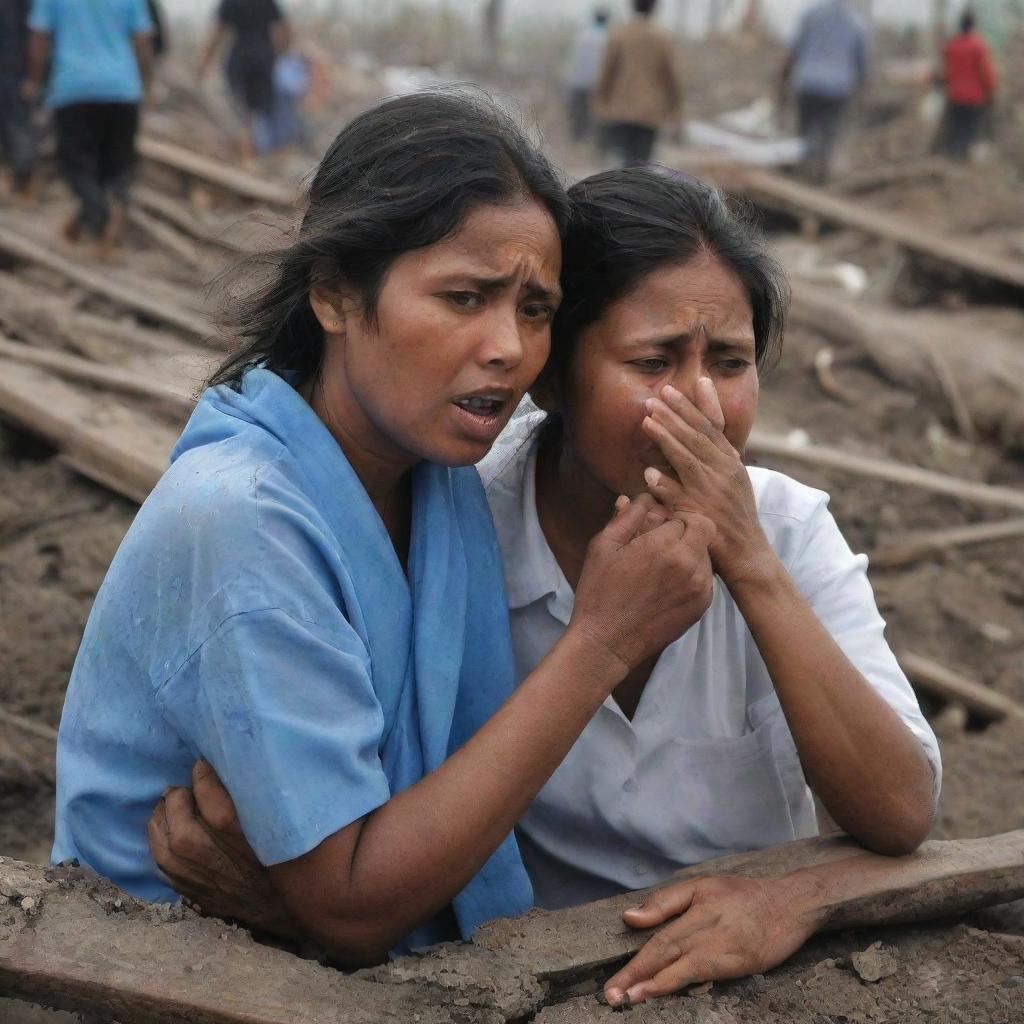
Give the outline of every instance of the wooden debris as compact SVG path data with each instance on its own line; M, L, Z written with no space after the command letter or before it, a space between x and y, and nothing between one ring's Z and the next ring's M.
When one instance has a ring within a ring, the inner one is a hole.
M25 365L9 358L0 358L0 415L44 438L61 451L78 472L140 504L144 501L166 467L169 454L177 437L177 430L136 412L108 397L95 396L70 386L38 368Z
M173 255L195 269L201 268L204 261L194 241L187 238L173 227L136 206L132 206L128 213L129 221L158 247L165 249Z
M833 929L920 921L948 917L984 906L1024 898L1024 829L983 839L926 842L912 855L896 858L876 858L846 836L818 837L714 860L686 869L673 876L673 882L712 875L775 876L801 868L847 860L865 860L865 894L855 899L837 899L829 906L828 926ZM622 925L621 912L636 905L642 893L631 893L560 911L534 911L521 918L491 922L476 931L472 941L493 950L513 949L519 962L532 965L545 980L604 967L638 951L652 932L633 932Z
M187 235L205 243L218 246L229 252L241 254L247 250L230 238L207 226L188 207L160 191L143 185L135 185L132 194L133 202L152 213L161 217Z
M962 395L961 391L946 361L941 354L931 348L926 348L926 356L949 403L960 434L966 440L975 444L979 439L977 428Z
M213 160L172 143L141 135L137 144L138 153L144 158L218 186L242 198L277 206L294 207L297 196L293 190Z
M856 396L837 381L832 370L835 359L834 349L829 346L823 346L815 352L813 364L815 375L821 390L828 396L846 404L855 404Z
M972 714L988 722L1011 718L1024 721L1024 706L1011 698L976 682L928 658L909 651L902 651L897 654L898 661L915 689L946 701L955 701L962 705Z
M98 364L66 353L42 349L12 342L0 335L0 355L53 371L67 379L80 381L110 390L156 400L170 407L184 418L191 414L194 404L186 387L146 377L139 372Z
M146 905L77 869L49 869L0 858L0 900L6 912L0 919L0 991L10 996L62 1009L97 1014L100 1019L129 1024L371 1024L388 1021L452 1024L453 1016L431 987L376 983L349 976L254 941L245 933L215 920L202 919L179 907Z
M784 436L766 433L755 429L750 436L746 450L750 455L777 457L823 468L836 470L857 476L863 476L946 495L966 502L987 506L1012 509L1024 512L1024 492L1011 488L977 483L891 460L869 457L828 446L811 445L795 446Z
M189 310L155 294L152 286L132 281L127 274L110 272L102 273L87 268L13 229L9 225L8 217L0 218L0 250L18 259L30 261L55 272L67 279L83 286L93 293L103 296L119 305L203 339L211 333L212 327L204 318ZM167 293L168 289L162 286L159 290Z
M15 714L0 707L0 725L19 730L36 738L55 743L57 739L57 731L42 723Z
M966 239L946 237L924 229L892 212L872 209L859 202L850 201L767 170L746 167L730 168L722 183L730 191L742 193L757 203L792 213L799 218L814 216L826 223L840 224L894 243L909 251L973 274L1024 289L1024 262L989 253Z
M849 196L869 192L899 184L910 183L916 184L929 179L944 179L957 173L948 161L933 157L917 161L872 167L856 172L847 173L832 184L833 190Z
M1024 536L1024 518L1015 518L1006 520L979 523L939 530L912 534L898 544L884 546L871 553L870 560L873 567L884 568L900 567L958 547L1010 539Z

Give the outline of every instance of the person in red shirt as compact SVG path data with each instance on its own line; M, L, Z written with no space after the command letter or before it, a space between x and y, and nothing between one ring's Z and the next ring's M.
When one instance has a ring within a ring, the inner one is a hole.
M961 18L960 33L947 43L944 53L944 79L946 94L946 106L943 129L942 150L956 160L966 160L983 124L993 101L996 84L996 76L988 45L976 30L974 13L967 9Z

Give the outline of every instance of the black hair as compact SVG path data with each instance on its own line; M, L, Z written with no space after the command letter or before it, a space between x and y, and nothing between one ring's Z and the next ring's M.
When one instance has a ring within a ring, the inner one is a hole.
M600 172L577 183L568 190L573 212L563 246L562 303L553 322L551 354L541 384L560 392L564 386L575 347L581 332L601 318L608 306L634 290L646 276L663 267L688 263L703 252L713 256L734 272L745 287L752 306L757 368L769 367L780 355L789 300L788 280L780 264L769 253L763 234L746 211L729 205L717 189L697 179L648 167L634 167Z
M975 28L976 22L975 14L971 8L967 8L962 13L960 21L960 31L964 34L970 33Z
M633 6L635 13L642 15L649 15L653 12L657 5L657 0L633 0Z
M482 205L509 203L528 196L549 211L561 236L565 231L569 203L558 173L515 120L483 93L462 89L425 92L387 100L356 117L339 133L320 164L309 187L307 207L296 240L285 248L246 259L234 273L248 291L233 302L227 318L241 346L215 372L208 385L227 384L237 389L246 370L259 363L276 372L292 371L296 386L316 376L322 363L325 337L309 303L311 288L340 282L357 291L368 323L373 321L380 292L389 267L401 254L434 245L455 233L470 212Z

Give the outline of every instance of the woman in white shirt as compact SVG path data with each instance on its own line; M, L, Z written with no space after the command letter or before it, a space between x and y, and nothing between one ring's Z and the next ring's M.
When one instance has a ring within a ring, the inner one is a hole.
M480 467L502 550L518 674L525 679L566 630L586 549L617 509L649 491L669 514L709 524L707 552L717 577L714 599L699 622L623 682L605 702L522 819L517 833L539 905L565 906L660 883L679 868L730 853L777 844L817 833L812 789L835 822L870 849L891 855L913 851L928 832L942 776L937 744L886 641L861 556L853 556L827 509L828 496L776 472L743 466L742 452L756 413L759 371L779 353L786 305L785 278L754 231L707 185L637 168L596 175L572 187L573 217L565 245L562 306L554 324L552 357L533 395L545 412L519 416ZM780 963L820 925L821 885L855 886L854 870L832 865L826 879L805 874L796 883L731 881L710 887L672 886L626 922L644 928L678 915L606 989L610 1002L639 1001L697 980L750 973ZM155 858L177 881L190 873L158 842Z
M549 413L520 418L480 466L502 549L518 673L527 675L566 629L585 552L621 495L653 494L665 507L704 515L717 527L708 551L717 577L713 603L701 620L651 662L630 674L598 711L520 822L517 832L539 905L567 906L659 882L684 866L817 833L812 789L837 824L871 850L892 855L912 851L929 831L942 771L936 742L888 645L866 574L867 558L852 554L827 508L828 496L775 471L744 467L741 456L757 410L759 371L778 354L786 302L785 279L754 231L708 186L645 168L594 175L570 189L574 209L563 258L563 303L554 323L552 356L532 396Z

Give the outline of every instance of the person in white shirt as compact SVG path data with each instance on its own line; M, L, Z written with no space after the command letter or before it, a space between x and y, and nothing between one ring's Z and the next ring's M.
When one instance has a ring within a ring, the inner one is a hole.
M784 277L754 234L709 186L643 168L594 175L570 189L574 212L563 253L563 302L553 327L553 353L532 397L549 413L518 418L480 466L503 555L518 673L527 675L567 628L586 547L610 515L617 496L652 492L665 507L708 517L717 529L708 550L717 577L714 602L697 624L619 686L600 708L519 823L517 833L539 905L563 907L658 883L685 866L818 833L812 789L836 823L870 849L887 854L909 853L925 838L935 809L942 772L937 743L891 650L866 575L867 558L852 553L828 510L828 496L779 473L742 464L743 449L756 414L760 373L781 345L786 293ZM674 989L694 965L671 962L667 976L632 990L631 1001ZM630 987L636 971L608 983L612 999Z
M714 597L700 620L622 682L599 709L522 819L517 832L539 905L562 906L662 883L677 869L715 857L785 842L818 832L812 791L841 828L878 854L914 851L929 830L942 778L937 742L889 648L866 574L866 558L852 554L827 508L827 495L779 473L743 465L742 452L757 410L759 371L778 356L787 304L786 279L755 232L707 185L644 167L600 173L575 185L551 358L532 395L544 411L518 416L480 466L502 551L518 674L524 678L563 634L570 617L586 549L612 516L652 493L661 508L650 524L676 517L701 536L716 577ZM714 879L668 885L625 919L634 928L668 923L604 989L610 1003L639 1002L694 982L759 973L781 962L828 921L830 899L858 892L891 869L885 856L796 871L778 880ZM248 853L227 793L205 769L196 775L196 807L188 796L158 811L150 834L156 861L185 895L246 921L259 918L255 904L275 899Z
M593 124L590 110L591 94L600 73L608 35L608 11L598 7L593 13L592 20L579 36L571 52L566 75L567 101L567 114L572 142L583 142L591 135Z

